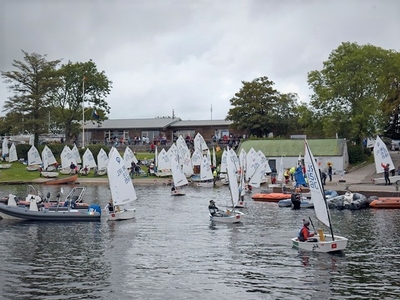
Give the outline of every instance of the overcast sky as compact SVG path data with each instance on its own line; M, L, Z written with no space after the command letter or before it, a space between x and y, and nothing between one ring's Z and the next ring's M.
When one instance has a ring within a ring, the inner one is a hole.
M185 120L225 119L230 106L230 99L242 88L242 83L265 75L274 82L277 91L298 93L301 102L307 102L311 93L307 84L307 72L314 70L321 70L323 61L327 60L330 53L342 43L347 41L373 45L400 51L400 1L396 0L181 0L114 0L110 1L68 0L0 0L0 71L12 71L12 60L23 60L22 50L32 53L47 54L48 60L61 59L63 63L71 62L85 62L92 59L114 84L107 101L111 108L110 119L132 118L150 118L175 115ZM11 95L2 79L0 85L0 107L2 111L5 99Z

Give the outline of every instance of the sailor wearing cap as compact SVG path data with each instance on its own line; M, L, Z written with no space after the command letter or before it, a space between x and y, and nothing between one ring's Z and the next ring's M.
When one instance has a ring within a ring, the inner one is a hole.
M218 211L218 207L216 207L215 202L214 200L210 200L208 208L209 208L209 211L212 216L214 216Z

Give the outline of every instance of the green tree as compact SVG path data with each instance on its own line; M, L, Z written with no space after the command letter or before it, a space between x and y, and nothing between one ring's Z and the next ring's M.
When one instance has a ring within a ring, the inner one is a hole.
M250 82L242 81L243 87L229 100L233 107L228 112L226 120L233 121L232 127L241 130L246 130L250 136L265 137L272 131L275 135L285 135L295 128L297 124L296 109L297 94L282 94L273 88L274 83L265 76L257 78Z
M85 121L91 120L99 122L104 118L105 114L110 112L110 108L108 104L105 100L106 96L110 94L112 82L106 76L104 71L98 71L96 64L92 60L82 63L75 63L69 62L61 66L59 73L60 78L62 83L53 95L53 100L54 112L57 117L57 119L65 130L65 135L67 140L73 139L80 133L81 127L76 121L82 121L84 112L84 117ZM93 119L93 113L94 109L100 115L100 119Z
M398 53L380 48L372 45L360 45L348 42L342 44L330 54L328 60L323 63L323 70L308 72L308 83L315 93L311 96L312 118L321 123L321 134L325 136L334 136L337 132L342 136L362 144L362 138L369 136L373 136L382 130L389 110L393 114L393 107L384 110L383 105L391 93L388 82L393 79L391 72L393 68L390 64Z
M7 99L4 104L3 111L8 113L10 120L14 120L13 125L15 131L23 132L25 128L35 135L35 145L38 145L39 138L39 134L47 132L48 128L46 123L48 110L51 106L51 94L58 85L59 81L56 69L60 62L60 60L47 61L46 56L35 53L30 54L22 50L24 56L23 61L14 60L12 66L17 69L13 71L1 71L1 74L10 91L15 94Z

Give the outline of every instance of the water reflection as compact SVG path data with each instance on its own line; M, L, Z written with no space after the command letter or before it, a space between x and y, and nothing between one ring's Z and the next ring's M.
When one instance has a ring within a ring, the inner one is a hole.
M287 208L279 208L276 203L254 202L248 197L248 207L243 210L245 217L243 224L214 224L209 221L207 205L210 199L215 199L221 208L230 201L227 188L211 189L187 188L185 197L171 197L167 186L137 187L138 200L136 204L137 218L124 222L70 223L11 222L0 220L0 250L4 258L0 263L0 294L9 299L184 299L335 299L345 298L370 299L395 298L400 290L397 280L398 266L400 212L395 210L331 211L335 233L349 238L349 243L344 256L300 251L292 248L291 238L297 234L304 218L314 217L313 210L294 211ZM86 191L85 200L105 206L110 196L108 186L91 186ZM19 195L25 192L25 187L5 186L3 193L8 194L10 190ZM55 196L60 187L42 187L45 194L48 190ZM70 187L64 186L64 196Z

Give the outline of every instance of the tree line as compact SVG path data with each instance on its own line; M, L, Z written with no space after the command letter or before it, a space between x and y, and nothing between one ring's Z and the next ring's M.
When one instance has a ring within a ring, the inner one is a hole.
M111 110L105 98L110 94L112 83L103 71L99 71L95 63L91 60L84 62L69 62L61 65L61 60L47 60L47 56L23 51L23 61L14 60L12 65L16 70L0 72L9 90L13 94L4 102L3 111L6 115L0 118L0 134L35 134L35 145L38 145L40 134L57 132L61 130L68 142L75 140L80 131L82 119L101 122Z
M286 137L290 134L304 134L309 137L330 138L338 136L362 145L363 138L382 134L393 139L400 139L400 122L399 118L400 100L400 53L394 50L388 50L368 44L360 46L356 43L344 42L331 52L322 69L308 72L307 82L313 92L309 103L299 101L298 95L294 93L281 93L274 88L274 82L264 75L249 82L243 81L240 90L229 100L232 107L227 113L226 120L232 120L234 128L247 132L248 136L261 138L266 137L272 132L274 136ZM61 60L48 61L46 55L22 51L24 56L22 61L14 60L12 65L16 70L0 72L12 95L5 102L3 109L6 115L0 118L0 134L18 134L26 132L34 133L36 145L40 134L62 130L68 142L80 133L82 119L98 122L107 118L110 108L106 100L112 89L112 83L103 71L98 70L96 64L92 61L61 64Z
M313 91L310 102L298 102L298 97L295 93L283 94L273 88L274 82L265 77L257 78L250 82L242 82L243 86L230 101L232 107L228 112L226 119L233 121L233 126L238 129L247 131L250 137L267 137L271 132L276 136L286 137L290 134L304 134L310 137L327 138L342 137L361 145L363 138L383 135L395 139L400 139L400 123L399 119L400 97L400 53L393 50L388 50L368 44L363 46L356 43L345 42L331 52L327 60L323 62L323 70L313 70L308 73L308 84Z

